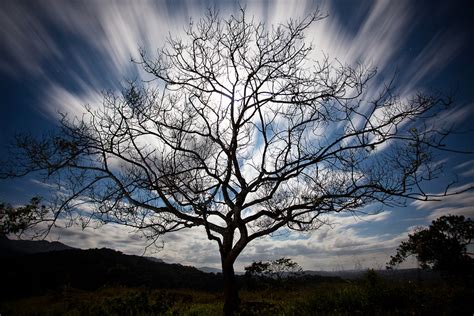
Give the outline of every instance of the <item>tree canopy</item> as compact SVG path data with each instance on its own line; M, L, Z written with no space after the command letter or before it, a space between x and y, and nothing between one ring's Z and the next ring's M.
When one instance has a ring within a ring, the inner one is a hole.
M245 275L249 277L260 278L268 278L275 279L279 281L286 277L291 277L298 276L303 273L303 270L299 264L291 259L290 258L282 257L282 258L270 261L264 262L260 261L254 262L249 266L245 267Z
M48 220L50 211L45 205L41 205L41 199L38 197L33 197L28 204L18 207L14 207L10 204L4 202L0 202L0 236L2 235L11 233L16 234L20 234L38 224L43 223Z
M447 215L434 220L428 228L419 228L413 234L409 234L407 241L403 241L397 249L397 253L392 257L387 267L390 268L397 266L404 261L410 256L415 255L422 269L431 269L452 275L461 275L467 272L473 273L474 264L473 253L468 251L468 246L471 245L474 238L474 222L469 218L463 216Z

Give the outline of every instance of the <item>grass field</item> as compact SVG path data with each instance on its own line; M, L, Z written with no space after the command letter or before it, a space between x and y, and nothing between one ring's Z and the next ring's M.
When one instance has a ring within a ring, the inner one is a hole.
M465 286L450 284L446 282L430 283L387 281L369 273L362 280L352 281L324 282L297 287L285 284L276 287L263 286L256 290L241 290L240 295L242 300L241 315L474 315L474 290ZM9 315L221 315L223 304L223 297L221 293L189 290L157 290L141 288L107 287L91 292L81 291L67 287L59 291L52 292L46 295L0 302L0 312L2 316Z

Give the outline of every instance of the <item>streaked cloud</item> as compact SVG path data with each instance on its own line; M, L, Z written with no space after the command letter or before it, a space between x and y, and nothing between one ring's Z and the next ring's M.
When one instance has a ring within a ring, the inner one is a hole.
M101 90L120 91L123 80L142 78L147 75L129 59L137 56L138 48L142 47L153 55L171 31L174 36L181 36L190 17L196 20L206 12L208 6L215 5L226 16L239 10L236 2L176 1L62 1L58 0L28 1L7 1L3 2L0 11L0 30L1 48L0 71L6 76L19 80L26 77L40 81L44 86L38 98L41 112L52 121L57 121L59 112L81 117L84 104L99 106L102 100ZM368 101L378 93L384 82L399 67L399 90L403 97L425 88L426 83L443 73L464 48L464 35L446 26L417 50L406 45L409 37L428 12L419 12L411 0L397 1L369 1L356 6L350 17L354 23L349 25L338 6L345 1L322 1L321 10L328 13L329 17L315 24L307 31L308 39L314 43L314 59L327 54L332 61L351 64L363 63L380 70L365 96ZM328 216L331 225L305 235L290 232L281 238L268 237L257 240L248 247L239 259L237 269L241 270L252 261L289 256L294 258L307 269L350 269L358 265L365 267L382 267L400 241L412 230L411 219L396 233L385 233L377 227L389 221L406 221L395 209L371 215L349 216ZM80 248L108 247L132 254L141 254L147 244L136 231L113 224L109 224L97 229L82 230L78 227L55 229L50 237ZM190 265L219 267L220 261L216 244L208 240L202 229L195 228L163 236L165 246L156 256L168 261ZM250 18L272 24L285 22L289 18L301 18L316 7L314 1L280 1L242 1ZM439 216L450 213L474 217L472 191L446 198L439 202L413 202L410 206L417 209L416 219L426 223ZM445 124L458 123L473 115L472 102L467 106L450 109L443 117ZM473 161L457 167L463 177L473 177ZM367 232L361 229L362 223L370 223L374 228Z
M43 74L42 64L45 59L61 57L62 54L52 34L48 30L45 24L37 14L44 10L39 3L31 4L30 8L27 2L4 1L0 13L0 37L2 44L2 58L0 61L0 69L10 75L20 78L26 74L31 75L38 76Z
M294 232L290 232L283 238L275 239L271 237L262 238L250 243L237 260L236 269L242 272L244 267L254 261L275 259L285 256L295 258L306 269L333 270L337 264L338 269L353 269L357 263L363 268L372 267L383 267L397 245L407 236L407 231L397 235L378 234L371 236L363 236L359 234L356 224L381 221L390 218L391 211L372 215L359 216L357 221L353 216L339 216L331 215L329 221L332 225L328 225L315 232L304 235ZM78 226L65 228L67 221L60 221L57 226L47 238L85 249L106 247L118 250L128 254L142 255L148 242L141 237L141 233L133 229L114 224L107 224L95 229L91 228L82 229ZM165 244L162 249L150 249L145 255L154 256L170 263L179 263L184 265L220 267L220 259L216 244L208 240L203 228L193 228L178 232L166 234L158 241L158 245Z

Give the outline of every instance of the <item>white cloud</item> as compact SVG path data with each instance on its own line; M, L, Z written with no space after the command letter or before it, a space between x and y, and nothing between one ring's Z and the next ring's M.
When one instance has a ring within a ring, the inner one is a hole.
M474 177L474 160L469 160L457 166L454 168L461 171L461 176L468 178L466 177Z
M178 232L166 234L157 240L157 247L153 247L146 248L150 241L143 237L141 233L135 229L117 224L108 224L95 228L89 227L82 231L81 227L75 225L64 229L66 222L63 221L58 223L61 227L54 228L48 237L48 240L57 240L68 245L82 249L106 247L120 251L127 254L138 255L153 256L161 259L169 263L179 263L184 265L203 266L213 266L220 267L220 258L217 244L208 240L204 229L197 228L189 229ZM164 242L163 249L161 242Z
M390 212L386 211L375 215L358 216L359 220L351 216L343 216L331 215L332 226L324 226L318 230L306 234L305 238L299 239L288 238L275 240L270 237L259 239L248 245L246 249L238 260L237 267L241 270L253 261L277 259L284 256L294 258L304 269L317 270L344 270L353 269L357 265L361 268L383 268L402 239L406 239L408 232L403 232L397 235L377 234L363 236L357 226L358 223L376 222L388 219Z
M71 118L81 118L86 112L84 105L99 106L103 100L103 95L96 90L88 90L88 93L80 94L73 93L62 87L54 84L44 97L46 98L44 110L45 110L44 115L57 119L61 119L61 114L66 114Z

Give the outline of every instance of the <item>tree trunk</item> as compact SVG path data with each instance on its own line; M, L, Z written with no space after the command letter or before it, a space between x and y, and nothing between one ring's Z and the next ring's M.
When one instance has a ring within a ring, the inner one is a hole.
M225 300L224 305L224 315L233 315L238 310L240 303L240 299L238 293L238 288L236 280L233 266L234 260L226 260L226 258L222 258L222 264L224 287L224 296Z

